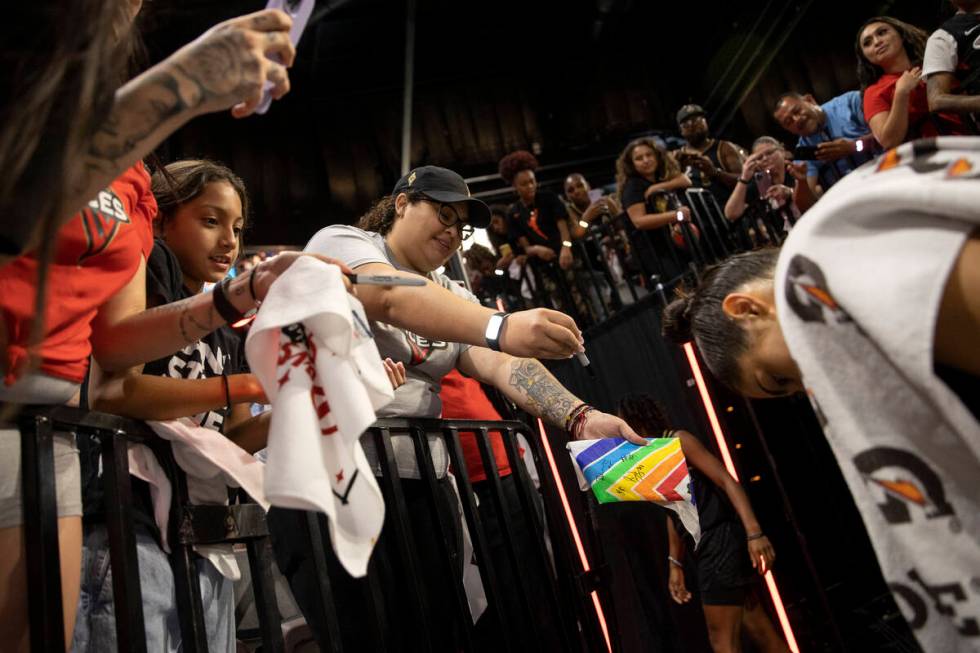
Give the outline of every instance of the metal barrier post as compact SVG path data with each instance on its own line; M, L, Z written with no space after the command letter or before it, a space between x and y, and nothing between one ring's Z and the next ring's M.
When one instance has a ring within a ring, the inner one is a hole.
M408 601L415 623L419 624L419 638L424 650L433 651L429 630L429 609L424 591L422 593L414 542L408 522L408 511L401 489L401 481L390 440L390 430L386 428L372 428L382 473L380 481L386 505L385 528L390 527L409 585L413 592Z
M437 503L440 490L429 447L425 430L413 424L409 430L414 446L418 469L429 490L430 508L433 512L439 533L443 556L446 561L455 600L457 614L463 626L464 648L468 651L473 651L473 624L463 586L461 551L455 551L451 527L445 523Z
M544 539L545 530L533 499L533 489L522 459L517 450L516 437L517 431L513 428L508 428L504 433L503 441L512 473L516 475L518 492L522 507L532 526L532 530L537 536L535 549L537 561L545 573L548 580L548 597L551 609L558 624L564 650L569 651L573 650L569 635L569 624L559 602L555 570L547 551ZM539 478L543 477L542 468L538 466ZM528 433L528 441L532 437Z
M453 425L443 430L443 434L451 464L457 481L465 520L468 526L488 602L488 609L496 621L505 651L515 651L507 625L504 620L501 606L504 598L499 589L496 570L492 560L483 523L478 511L474 491L466 469L459 440L459 432Z
M320 527L320 513L306 512L304 516L307 535L310 539L313 564L316 575L320 601L323 608L323 623L327 631L321 634L326 641L319 643L327 647L328 653L343 653L342 635L340 625L334 608L335 602L329 577L325 551L322 545L324 541Z
M52 423L46 416L23 416L18 422L20 430L23 495L23 505L26 565L31 587L28 593L31 650L37 653L65 650L59 549Z
M483 427L473 431L488 481L490 485L493 507L497 515L506 546L509 562L519 587L521 606L526 615L530 616L532 612L531 602L527 584L527 576L524 572L516 549L515 537L506 508L501 481L495 459L490 448L487 428ZM535 626L536 644L539 648L543 643L539 630ZM530 643L526 642L521 642L522 647L528 647Z
M105 514L110 553L117 643L119 652L146 653L146 639L142 606L142 599L137 550L133 517L133 501L130 478L126 434L120 430L99 430L95 433L100 439L103 464L103 487L105 494Z

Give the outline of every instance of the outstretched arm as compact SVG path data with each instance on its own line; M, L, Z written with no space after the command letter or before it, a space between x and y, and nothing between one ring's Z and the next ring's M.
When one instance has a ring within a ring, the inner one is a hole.
M510 400L527 412L563 429L568 416L583 402L561 385L549 371L537 359L519 358L481 347L471 347L460 357L459 369L465 374L497 388ZM618 417L595 410L588 414L578 435L582 439L593 439L607 437L623 437L637 444L646 445L646 441Z
M678 431L682 449L688 464L701 471L717 486L724 491L739 517L748 537L753 537L747 542L753 566L762 574L770 568L775 557L770 543L764 535L747 496L740 484L730 475L717 458L706 449L695 436L685 431Z

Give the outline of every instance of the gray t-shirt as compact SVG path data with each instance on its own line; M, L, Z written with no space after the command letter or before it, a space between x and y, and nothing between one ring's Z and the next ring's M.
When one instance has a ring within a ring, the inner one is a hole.
M393 401L378 411L378 417L417 417L438 418L443 410L439 395L442 378L457 366L459 356L471 345L430 340L425 337L386 323L371 321L371 326L380 355L404 364L406 371L406 382L395 391ZM344 225L333 225L322 229L314 235L306 246L304 251L322 254L340 260L353 269L369 263L385 263L401 271L418 274L397 262L380 234ZM400 442L405 438L396 438L393 443L401 474L416 477L414 453L409 443ZM474 295L444 275L433 272L427 278L466 300L479 303ZM448 464L442 441L436 438L429 438L435 465L441 477ZM362 444L369 460L374 464L373 441L364 437ZM451 319L451 315L442 315L441 319Z
M407 382L396 390L394 400L379 411L379 417L440 417L442 409L439 393L442 378L456 366L459 357L470 345L435 341L389 324L371 321L370 325L380 354L405 365ZM305 251L319 253L342 261L353 269L369 263L383 263L405 272L415 273L397 262L380 234L344 225L334 225L320 230L307 244ZM479 303L474 295L444 275L433 272L428 278L459 296L472 302Z

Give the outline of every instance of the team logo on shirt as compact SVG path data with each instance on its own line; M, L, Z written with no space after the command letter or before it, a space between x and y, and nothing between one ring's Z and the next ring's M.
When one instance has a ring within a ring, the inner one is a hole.
M420 365L426 362L430 357L434 351L448 349L448 343L441 341L434 341L407 331L402 331L405 335L411 351L410 366Z
M111 189L104 189L80 212L80 219L86 239L86 249L79 257L77 264L82 265L84 261L104 251L111 243L122 224L127 224L131 221L121 201Z
M796 315L806 322L819 322L827 324L836 324L848 322L852 320L836 301L828 289L827 281L820 267L813 261L802 255L795 255L791 260L786 273L786 282L785 286L786 300Z

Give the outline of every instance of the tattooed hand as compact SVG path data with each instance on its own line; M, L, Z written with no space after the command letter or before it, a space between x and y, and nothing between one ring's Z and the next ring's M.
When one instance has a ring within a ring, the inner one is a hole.
M72 181L71 193L65 200L61 213L63 222L135 162L145 156L185 122L196 115L232 108L232 115L240 118L251 114L261 101L265 82L273 82L272 97L279 98L289 91L289 79L286 70L293 62L296 53L287 35L292 23L290 17L280 10L265 10L223 22L123 86L117 91L111 112L96 131Z
M202 113L217 111L232 107L232 115L238 118L250 115L260 103L265 82L273 82L272 97L277 99L289 92L289 81L286 69L292 65L296 52L289 38L291 18L281 10L264 10L220 23L177 52L168 60L178 71L177 76L187 104Z

